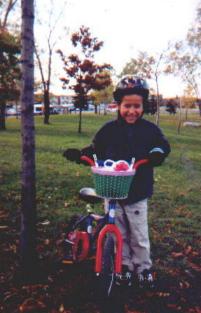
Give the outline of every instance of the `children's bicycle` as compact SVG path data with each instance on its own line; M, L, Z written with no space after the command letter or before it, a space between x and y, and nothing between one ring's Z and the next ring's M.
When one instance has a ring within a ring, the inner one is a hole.
M130 165L130 170L123 169L123 161L119 161L116 165L118 169L117 171L111 170L111 166L113 161L109 160L105 161L104 167L97 166L97 163L85 156L82 156L82 160L87 162L91 167L94 178L95 188L82 188L79 193L80 198L90 204L92 204L104 201L105 212L104 215L100 215L93 212L89 206L88 208L88 212L85 216L77 217L73 217L68 226L65 241L65 249L66 257L63 262L66 263L75 263L95 257L95 272L99 280L99 285L102 296L109 297L118 275L121 275L122 263L122 236L119 229L115 224L115 215L116 203L118 200L127 198L132 179L139 167L150 162L146 159L140 160Z

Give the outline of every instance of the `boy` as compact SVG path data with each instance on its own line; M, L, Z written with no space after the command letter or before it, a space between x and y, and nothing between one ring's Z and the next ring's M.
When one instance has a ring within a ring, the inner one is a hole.
M130 285L132 274L137 277L140 287L153 285L153 278L151 270L152 264L150 256L150 246L148 230L147 211L147 199L151 197L153 193L153 167L161 165L169 153L170 149L169 143L160 130L156 125L142 118L143 114L143 104L147 101L149 93L149 89L145 80L134 76L125 76L119 82L113 94L114 98L118 105L118 118L105 124L97 133L94 138L92 145L81 150L73 149L69 149L64 152L64 156L68 159L80 163L80 156L85 155L92 157L94 152L97 156L98 160L106 160L106 159L131 161L132 157L137 161L141 159L148 158L150 162L146 165L140 167L133 179L127 199L118 202L116 208L116 223L122 233L123 241L122 266L122 273L117 279L117 284L125 283Z

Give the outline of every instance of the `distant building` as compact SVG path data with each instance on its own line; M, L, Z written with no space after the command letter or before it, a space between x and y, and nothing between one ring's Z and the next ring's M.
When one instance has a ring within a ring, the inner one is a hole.
M50 100L50 104L55 105L61 105L72 104L73 102L73 96L71 95L55 95L51 96Z

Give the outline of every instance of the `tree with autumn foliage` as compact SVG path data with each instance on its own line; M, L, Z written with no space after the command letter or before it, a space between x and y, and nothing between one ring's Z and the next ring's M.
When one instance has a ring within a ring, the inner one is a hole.
M98 105L100 109L100 104L103 103L105 104L104 110L104 114L106 114L106 104L111 103L113 100L113 95L114 87L111 83L111 85L102 90L96 90L91 92L90 94L91 98L93 101L95 108L95 114L99 113L98 112ZM100 113L100 110L99 111Z
M177 102L173 99L169 99L166 104L166 111L170 113L168 114L176 114L177 110Z
M90 91L95 90L101 90L107 87L111 84L111 77L109 72L112 68L110 64L100 64L95 63L94 58L95 53L99 51L103 45L103 41L98 41L97 37L92 37L91 33L88 27L81 26L78 32L73 33L71 37L71 41L73 46L78 50L77 54L74 53L66 57L61 50L57 50L60 56L64 66L63 68L65 72L66 76L61 78L63 85L64 89L68 88L74 91L74 103L76 108L79 108L80 115L79 122L78 132L81 133L82 110L87 107L88 96Z
M168 63L167 67L165 71L168 74L173 74L177 77L179 76L184 84L184 94L189 94L194 97L198 99L200 98L200 92L199 83L201 76L201 3L200 1L197 8L195 20L192 26L188 31L185 40L181 41L177 41L170 51L168 58ZM183 102L187 105L186 109L188 109L188 102Z
M19 59L20 48L19 47L19 40L8 32L4 30L0 30L0 130L6 129L5 117L6 105L7 101L11 101L19 98L19 80L20 76Z
M19 61L20 47L19 38L13 34L8 30L8 18L10 13L13 9L17 1L15 0L10 0L8 1L0 2L0 10L1 8L0 15L0 130L5 130L6 128L5 114L7 101L15 100L19 98L19 82L20 74Z

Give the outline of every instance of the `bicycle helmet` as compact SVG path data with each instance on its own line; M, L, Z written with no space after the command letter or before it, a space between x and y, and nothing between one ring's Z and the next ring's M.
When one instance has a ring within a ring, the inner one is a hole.
M119 104L121 103L123 96L128 95L134 94L141 95L143 98L144 103L148 98L149 92L149 87L146 81L143 79L139 77L137 77L133 75L126 75L119 81L114 92L113 91L114 100Z

